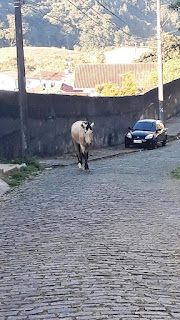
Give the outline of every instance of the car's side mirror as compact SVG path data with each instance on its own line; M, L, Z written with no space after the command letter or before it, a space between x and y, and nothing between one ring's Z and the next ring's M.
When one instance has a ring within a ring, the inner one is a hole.
M132 128L130 127L127 128L130 130L132 130Z

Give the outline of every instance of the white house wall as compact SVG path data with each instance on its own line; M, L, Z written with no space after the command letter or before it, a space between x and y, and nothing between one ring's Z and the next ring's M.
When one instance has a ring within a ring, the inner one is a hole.
M13 78L9 76L4 74L0 74L0 90L4 90L15 91L18 89L18 83L17 79L13 79Z
M117 49L107 52L104 53L105 57L105 63L108 64L126 64L133 63L133 61L139 59L139 58L142 54L147 52L151 52L152 51L148 48L144 48L128 47L123 47L118 49Z

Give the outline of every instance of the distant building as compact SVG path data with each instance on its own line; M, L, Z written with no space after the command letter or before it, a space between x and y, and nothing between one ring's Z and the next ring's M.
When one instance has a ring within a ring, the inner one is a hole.
M66 71L60 72L52 71L45 71L39 72L30 77L26 76L26 88L27 92L36 93L58 93L63 83L68 83L68 79L73 75ZM7 71L3 71L5 72L0 72L0 90L17 91L18 89L18 77L17 72Z
M75 74L73 90L75 91L80 90L87 94L92 95L96 95L95 90L96 85L99 85L105 83L112 83L121 86L122 84L122 79L121 75L126 73L131 72L135 81L138 83L138 87L143 87L144 79L144 74L146 71L150 71L156 68L156 63L135 63L133 64L77 64L75 68Z
M147 47L120 47L122 48L115 49L111 51L108 51L104 53L105 57L105 63L108 64L124 64L133 63L135 59L136 60L139 59L141 55L147 52L151 52L152 50Z
M0 72L0 90L2 90L17 91L18 89L18 79L17 72L9 71L3 71L5 72Z
M42 71L38 73L37 73L30 77L27 77L26 80L26 86L27 92L32 92L36 93L41 92L48 93L49 91L53 91L52 88L56 88L56 91L58 91L62 83L63 75L64 77L64 72L48 71Z

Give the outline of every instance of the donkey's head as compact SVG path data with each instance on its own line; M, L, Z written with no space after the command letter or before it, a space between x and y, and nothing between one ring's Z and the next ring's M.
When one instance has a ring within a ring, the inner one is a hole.
M84 130L84 136L85 142L87 146L90 146L93 140L93 131L94 123L93 121L90 125L90 123L86 121L83 121L81 125Z

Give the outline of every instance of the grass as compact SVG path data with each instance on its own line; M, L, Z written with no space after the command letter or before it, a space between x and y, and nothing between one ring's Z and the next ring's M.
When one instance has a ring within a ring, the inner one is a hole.
M26 72L26 77L30 77L38 74L39 75L41 71L56 71L60 72L67 68L69 61L71 66L71 71L73 71L76 63L90 63L95 61L96 63L102 60L101 53L103 52L96 50L90 52L77 50L69 50L64 48L48 47L24 47L25 66ZM5 48L0 48L0 71L17 71L16 58L16 47L7 47Z
M173 178L180 179L180 167L179 167L175 169L171 172Z
M42 71L63 71L67 67L67 63L68 59L74 60L75 57L81 55L78 53L74 53L74 50L69 50L57 48L46 48L24 47L25 66L26 70L26 76L29 77ZM7 48L0 48L0 71L17 71L16 60L16 48L12 47Z
M44 169L43 168L39 162L36 157L32 157L27 161L25 166L24 166L18 171L13 173L13 174L3 180L11 187L14 187L20 185L24 180L28 178L29 179L34 176L35 176L40 172ZM16 159L12 161L12 163L21 164L21 163L20 159Z

